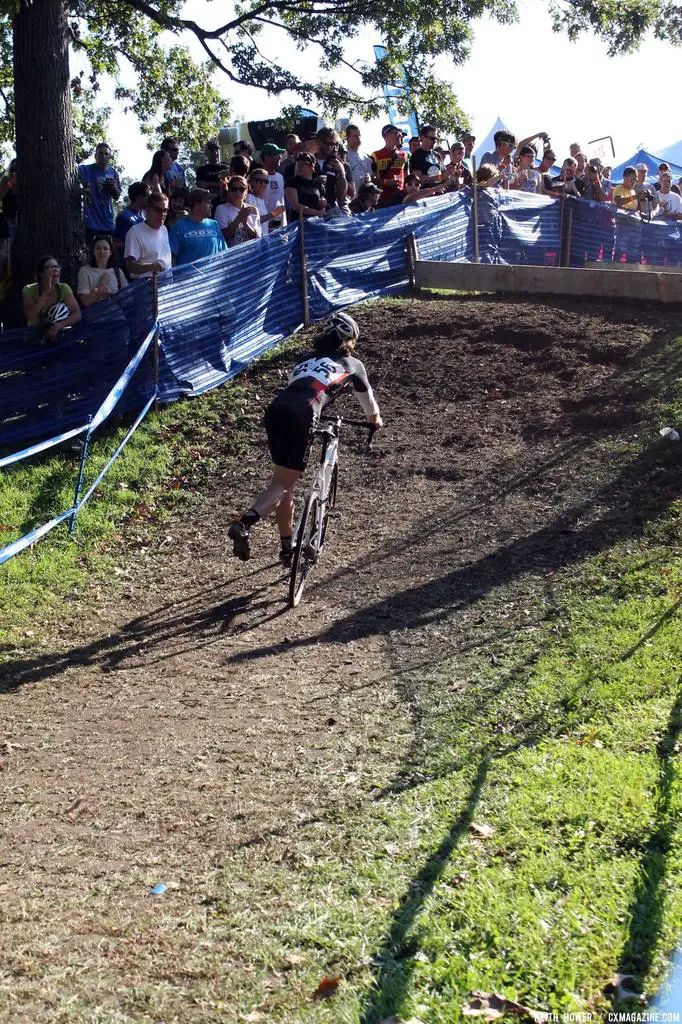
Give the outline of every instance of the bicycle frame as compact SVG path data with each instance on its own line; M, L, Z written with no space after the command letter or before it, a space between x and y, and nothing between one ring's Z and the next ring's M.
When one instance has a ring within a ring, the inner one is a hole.
M305 490L293 535L294 540L289 588L289 606L294 607L299 603L310 568L316 563L325 541L331 506L335 505L337 485L339 438L341 427L344 423L369 429L369 443L376 428L364 421L327 416L322 418L330 425L314 427L311 433L311 442L316 437L322 437L322 447L318 468Z
M305 491L293 536L297 537L302 514L308 498L316 492L320 500L321 514L318 520L314 541L314 553L316 557L322 546L323 529L326 517L326 507L329 501L333 473L338 461L339 434L342 421L341 417L333 417L328 427L316 427L312 432L314 436L322 436L322 450L320 456L320 461L316 474Z

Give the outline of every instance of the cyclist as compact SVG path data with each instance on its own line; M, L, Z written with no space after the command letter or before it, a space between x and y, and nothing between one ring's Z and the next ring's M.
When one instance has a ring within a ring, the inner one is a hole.
M274 469L271 482L241 517L230 525L227 535L233 540L233 554L244 561L249 560L251 549L250 528L274 509L280 536L280 559L283 565L289 565L292 557L293 503L295 487L306 466L310 448L311 430L316 424L323 409L348 382L352 385L368 421L378 429L382 427L382 419L362 362L352 355L360 333L357 322L345 312L335 312L323 322L322 332L314 341L312 354L293 368L285 388L266 409L264 421Z

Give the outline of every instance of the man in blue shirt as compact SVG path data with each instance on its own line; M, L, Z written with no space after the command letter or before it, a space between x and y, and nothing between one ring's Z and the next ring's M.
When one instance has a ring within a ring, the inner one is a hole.
M184 167L177 160L180 148L178 140L174 138L165 138L160 145L160 149L167 152L173 161L170 168L165 174L165 179L169 196L175 188L186 187L186 176Z
M144 218L144 213L147 203L147 198L151 190L148 183L140 182L133 182L128 189L129 205L117 215L113 237L115 250L119 258L118 263L124 267L123 254L126 234L133 225L141 222Z
M116 170L110 166L112 152L107 143L99 143L95 151L95 162L78 166L78 175L83 187L85 237L88 244L99 234L114 234L114 219L113 202L120 197L120 181Z
M189 216L179 219L169 230L169 241L175 265L192 263L200 259L226 250L226 245L221 231L216 221L210 218L212 195L206 189L196 188L189 192Z

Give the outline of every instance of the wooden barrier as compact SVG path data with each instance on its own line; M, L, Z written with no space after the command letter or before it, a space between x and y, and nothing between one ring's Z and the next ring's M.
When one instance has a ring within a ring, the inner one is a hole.
M581 269L553 267L437 262L417 260L414 267L415 287L469 291L481 291L622 298L670 303L682 302L682 275L652 272L642 273L637 270L615 272L609 269Z
M596 262L586 261L585 267L595 269L605 269L611 271L626 272L633 273L633 271L640 273L658 273L682 275L682 267L660 267L653 265L619 263L605 264L602 262Z

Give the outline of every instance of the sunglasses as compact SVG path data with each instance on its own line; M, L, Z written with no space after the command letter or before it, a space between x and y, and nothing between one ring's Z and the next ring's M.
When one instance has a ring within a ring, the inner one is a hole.
M253 178L252 180L251 178L252 184L268 184L268 179L264 178Z
M228 190L230 192L245 192L246 190L247 189L243 186L230 186Z
M437 140L437 136L435 135L426 135L425 138L431 140L431 141L435 141Z

